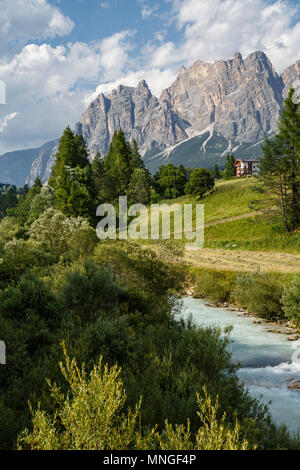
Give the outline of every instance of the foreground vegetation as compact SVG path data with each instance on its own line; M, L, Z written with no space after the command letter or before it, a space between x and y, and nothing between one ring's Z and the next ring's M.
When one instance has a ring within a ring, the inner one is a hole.
M4 188L1 198L0 249L0 330L7 347L7 364L1 368L0 387L0 448L5 449L244 449L300 449L300 442L283 427L275 427L266 407L249 395L237 378L237 366L233 363L227 347L230 340L230 329L202 328L181 318L181 295L192 280L183 259L180 245L170 243L160 244L153 250L125 241L99 241L96 236L95 207L101 202L116 203L120 195L127 195L129 201L146 204L167 199L173 202L204 201L206 208L206 243L211 246L242 247L249 243L254 250L264 241L266 250L280 245L283 235L279 227L266 186L256 181L214 183L222 177L231 178L234 173L234 157L228 154L225 172L197 169L191 172L182 167L162 166L153 178L145 169L135 142L127 143L122 129L114 135L108 154L103 160L97 154L91 165L84 140L67 128L61 139L49 185L42 186L38 178L32 188ZM217 301L232 300L266 318L279 319L286 317L299 323L300 278L290 279L275 275L222 273L197 269L196 295ZM284 235L284 247L298 251L297 214L292 210L287 221L293 225L293 233ZM294 209L298 189L292 185L292 197L284 201ZM262 236L257 238L258 225ZM239 224L245 224L244 232Z
M102 402L93 389L103 376L99 368L86 382L86 398L91 406L89 415L84 401L78 399L68 379L61 375L58 364L64 360L60 344L64 341L69 355L84 364L87 376L93 371L101 355L103 364L108 364L107 374L115 374L117 367L121 368L120 376L125 391L123 408L116 408L113 422L115 439L125 418L136 416L130 442L126 443L117 440L109 444L102 436L99 445L109 449L120 445L129 448L139 448L151 439L151 448L218 448L226 447L293 448L298 445L284 428L278 428L272 423L266 408L250 397L238 381L235 366L228 351L229 331L222 332L217 328L200 328L180 318L180 297L189 276L176 245L165 244L156 252L125 242L99 242L92 226L83 217L67 217L53 207L52 191L36 184L20 202L15 212L0 223L0 324L1 338L7 344L7 363L1 375L0 436L1 448L15 448L20 434L18 447L31 448L92 448L95 444L94 437L107 435L110 428L102 429L91 425ZM209 403L218 403L219 407L213 411L215 433L208 435L198 415L200 402L202 413ZM46 378L57 385L61 394L60 408L54 395L49 396ZM34 412L32 422L28 399ZM95 404L88 399L95 395Z
M228 334L223 339L218 329L203 329L179 319L178 294L184 286L185 268L179 263L165 263L163 259L166 255L158 255L129 244L111 243L98 243L93 229L82 219L68 219L51 207L33 223L24 238L14 238L19 227L9 219L3 220L6 230L2 234L0 310L0 326L2 338L7 344L7 363L1 376L1 448L14 447L17 433L30 425L29 399L35 409L40 402L41 410L55 415L56 403L47 394L46 377L55 382L67 394L67 385L59 373L58 362L63 359L60 345L63 339L70 354L86 364L87 373L91 372L101 353L104 362L113 367L116 363L123 368L121 375L126 391L125 409L134 409L142 395L141 421L143 435L148 429L156 426L160 433L167 418L170 425L184 425L189 416L191 435L195 435L198 426L196 393L205 385L212 400L220 399L219 418L225 411L228 426L234 425L236 418L240 421L242 439L250 434L249 441L252 446L257 438L257 429L261 429L261 442L263 446L288 445L288 435L283 431L278 432L270 422L265 410L249 397L237 380L234 366L226 349Z
M217 420L219 405L217 397L215 406L211 401L204 386L204 396L197 394L198 409L197 414L201 426L193 437L191 433L190 421L185 425L172 425L166 420L164 430L160 433L156 427L144 432L140 425L142 400L135 406L134 410L126 410L126 393L120 377L121 370L116 366L109 368L106 364L103 368L101 357L88 376L84 367L80 369L75 360L70 360L65 351L65 364L60 363L60 368L69 388L69 394L62 394L55 384L48 383L57 408L53 418L39 408L33 415L33 429L31 433L26 430L20 436L18 442L19 449L40 450L84 450L122 450L126 449L145 450L155 449L168 450L248 450L252 448L246 439L240 439L240 427L237 422L232 427L226 421L226 414Z

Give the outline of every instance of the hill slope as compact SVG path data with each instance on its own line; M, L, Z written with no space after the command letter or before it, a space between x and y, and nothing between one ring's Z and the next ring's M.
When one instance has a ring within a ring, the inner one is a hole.
M220 270L251 271L272 271L284 273L300 273L300 232L286 234L280 220L274 216L272 210L264 211L268 205L268 197L257 179L236 179L217 182L216 191L202 201L197 201L187 196L178 199L163 201L169 205L177 203L182 204L203 203L205 211L205 240L203 249L186 252L186 260L194 266L210 268Z

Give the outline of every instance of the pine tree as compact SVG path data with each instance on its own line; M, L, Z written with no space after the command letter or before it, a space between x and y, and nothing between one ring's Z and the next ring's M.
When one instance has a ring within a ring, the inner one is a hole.
M224 174L226 178L230 178L236 176L235 158L233 154L227 154L226 157L226 161L225 170Z
M133 170L137 169L141 169L145 170L145 166L138 149L138 146L136 140L133 139L131 146L131 154L132 168Z
M135 203L148 204L150 200L151 193L150 186L147 173L144 169L140 168L136 168L133 173L129 183L129 186L127 191L127 195L129 199L130 203Z
M25 226L28 220L30 212L31 204L35 197L40 194L42 189L42 185L41 181L38 176L35 180L34 185L29 189L27 185L24 186L23 194L17 202L19 202L12 209L8 209L8 214L14 216L20 225Z
M64 166L75 167L77 158L76 159L77 151L76 144L74 135L70 127L67 127L64 132L59 142L58 151L56 155L55 163L52 169L52 174L48 184L55 186L59 177L60 172Z
M92 167L88 157L88 151L83 137L75 135L68 126L60 140L55 162L49 184L54 188L55 194L55 207L67 216L81 216L89 218L90 221L94 221L96 207L95 194Z
M124 133L121 128L119 131L114 133L108 152L103 162L104 169L102 190L101 191L103 199L113 202L121 195L125 195L128 188L131 176L134 169L133 161L138 161L140 157L139 158L136 152L134 159L133 158L133 153L131 145L126 141Z
M10 187L4 196L4 202L5 210L10 209L11 209L17 206L18 202L18 199L16 191L14 188Z
M261 163L260 170L260 174L264 182L270 191L281 212L285 227L288 232L293 230L300 226L300 112L299 105L293 103L293 96L294 90L291 89L284 105L280 118L278 127L279 131L273 140L266 139L263 149L264 153Z
M216 179L220 179L221 177L220 171L218 166L217 163L215 163L213 172L212 173L212 174L215 180Z
M93 180L95 188L95 195L96 197L100 197L103 182L104 168L104 162L99 151L96 154L92 163L92 168Z

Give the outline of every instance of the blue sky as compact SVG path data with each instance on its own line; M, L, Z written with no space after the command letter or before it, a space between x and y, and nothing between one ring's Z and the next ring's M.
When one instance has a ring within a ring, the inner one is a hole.
M150 1L148 3L136 0L112 0L108 1L94 0L63 0L59 2L54 0L50 3L58 5L63 13L71 18L75 22L76 26L68 38L68 40L75 41L91 41L96 39L108 37L116 32L125 29L137 30L136 39L139 44L144 43L152 39L154 32L162 27L163 23L163 15L167 13L171 4L164 1L160 2Z
M90 101L101 92L107 93L121 83L135 87L142 78L147 81L153 93L157 96L174 81L181 65L189 66L197 59L209 62L232 57L236 51L240 51L244 57L256 50L264 50L279 73L300 58L300 0L99 0L0 0L1 7L0 22L0 80L5 82L7 89L6 105L0 104L0 153L15 149L35 147L60 136L64 128L69 124L73 126Z

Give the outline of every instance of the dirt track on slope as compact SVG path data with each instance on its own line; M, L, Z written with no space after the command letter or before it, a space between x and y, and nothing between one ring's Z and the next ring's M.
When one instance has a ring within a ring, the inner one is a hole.
M235 216L228 218L223 219L212 222L207 223L206 222L205 227L209 227L225 223L239 220L257 216L263 214L264 211L262 210L258 211L255 211L241 215Z

